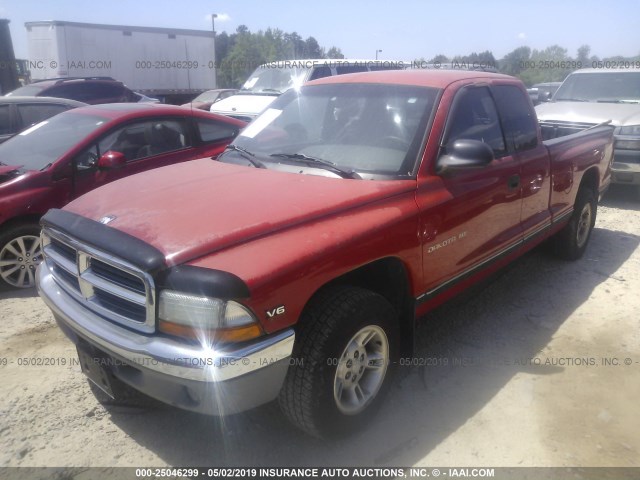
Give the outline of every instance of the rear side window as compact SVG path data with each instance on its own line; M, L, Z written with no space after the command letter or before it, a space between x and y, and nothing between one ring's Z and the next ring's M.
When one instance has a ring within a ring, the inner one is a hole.
M495 99L502 121L506 138L510 151L517 152L530 149L537 146L537 123L525 94L518 87L510 85L500 85L493 87L495 94Z
M239 128L217 122L202 120L197 120L197 125L201 140L205 143L210 143L236 137Z
M64 105L48 104L26 104L24 105L17 105L19 114L22 121L22 128L26 128L48 118L49 118L70 108Z
M322 66L320 67L316 67L311 75L309 79L309 81L314 80L321 78L327 77L332 75L331 68L327 66Z
M495 104L487 87L471 87L464 89L458 93L454 101L453 110L447 122L447 136L446 145L450 145L453 141L464 139L477 140L488 144L493 150L496 157L504 156L506 152L504 138Z
M3 135L12 133L11 129L10 114L10 105L4 105L0 107L0 135Z
M46 91L46 95L51 96L71 99L91 104L103 102L108 103L126 100L124 88L120 85L114 85L88 82L84 83L75 82L73 83L65 84L54 87Z
M364 72L367 72L368 70L366 65L348 65L344 66L340 66L336 67L336 71L338 75L344 74Z

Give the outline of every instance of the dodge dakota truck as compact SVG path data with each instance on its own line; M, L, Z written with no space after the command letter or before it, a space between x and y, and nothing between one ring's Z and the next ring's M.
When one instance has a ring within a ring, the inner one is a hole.
M348 434L369 421L388 389L399 354L411 348L416 319L547 239L562 258L577 259L585 252L595 220L597 201L610 182L613 128L604 126L543 142L533 107L522 82L509 76L473 71L395 71L360 73L321 79L282 94L215 159L203 159L132 176L93 191L60 209L51 210L41 219L44 258L37 275L38 290L66 335L76 344L82 367L98 397L107 402L127 402L137 392L180 408L212 415L231 415L277 399L286 417L312 436L328 437Z
M585 69L574 72L567 77L554 96L552 101L536 107L537 114L542 128L543 138L552 138L576 132L606 122L615 127L614 138L614 162L612 166L612 183L635 185L640 196L640 69Z

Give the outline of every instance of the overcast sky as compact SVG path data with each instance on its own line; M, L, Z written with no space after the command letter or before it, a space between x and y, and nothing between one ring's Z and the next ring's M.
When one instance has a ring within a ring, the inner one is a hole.
M217 12L216 31L234 32L238 25L244 24L253 32L270 27L297 33L304 38L314 36L322 47L337 46L349 58L374 58L376 49L383 50L379 58L411 60L422 57L429 59L437 54L454 55L491 50L497 59L516 48L525 45L539 49L555 44L568 48L570 56L575 56L577 48L585 43L591 46L591 54L603 57L615 55L632 56L640 54L640 0L601 1L573 1L551 0L516 2L505 0L474 1L470 0L399 0L392 2L373 0L272 1L258 0L132 0L60 0L54 1L18 0L0 0L0 18L9 18L16 57L27 58L25 21L53 20L205 30L211 28L210 14Z

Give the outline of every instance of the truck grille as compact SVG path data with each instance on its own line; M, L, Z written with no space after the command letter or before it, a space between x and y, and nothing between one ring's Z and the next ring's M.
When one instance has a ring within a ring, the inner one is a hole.
M71 296L91 310L106 319L146 333L152 333L155 329L155 289L152 278L140 269L106 253L84 245L61 233L46 227L42 232L42 243L45 260L44 265L48 268L57 284Z
M556 138L576 133L595 126L597 124L589 123L572 122L562 121L540 121L540 124L543 140L547 140Z

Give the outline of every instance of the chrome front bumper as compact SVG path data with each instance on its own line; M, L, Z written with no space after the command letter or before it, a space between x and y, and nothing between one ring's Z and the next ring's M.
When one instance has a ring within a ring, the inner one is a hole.
M282 385L292 353L295 335L292 329L282 331L236 349L225 349L219 350L207 345L194 345L159 336L137 333L108 321L88 309L58 286L44 262L37 272L37 286L40 295L51 310L64 333L75 343L81 340L114 358L128 365L128 369L113 369L113 375L133 387L151 396L183 408L210 414L233 413L251 408L274 399ZM192 402L193 398L209 397L212 383L225 390L224 396L227 406L214 405L210 402ZM182 390L187 391L186 400L182 402L173 398ZM165 396L164 391L173 391L176 395ZM253 393L256 398L248 399Z

